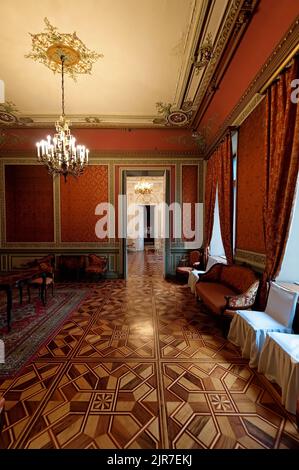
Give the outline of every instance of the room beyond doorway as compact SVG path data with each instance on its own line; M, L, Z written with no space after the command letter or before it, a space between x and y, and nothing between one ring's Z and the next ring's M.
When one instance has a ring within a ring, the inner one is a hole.
M125 184L127 200L127 236L125 253L126 267L126 278L132 274L132 259L134 259L133 266L138 262L142 268L149 263L149 259L146 255L156 255L157 259L159 258L159 269L158 271L161 277L165 272L165 241L163 237L165 220L164 206L166 201L166 175L164 171L140 171L136 174L126 174L126 184ZM148 189L146 191L137 191L140 186ZM133 258L132 254L139 254Z

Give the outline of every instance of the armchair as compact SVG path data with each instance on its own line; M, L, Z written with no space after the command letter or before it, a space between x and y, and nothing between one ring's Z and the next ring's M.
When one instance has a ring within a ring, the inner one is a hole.
M94 281L97 277L97 279L104 274L107 270L107 258L105 257L98 256L94 254L89 254L88 257L88 264L86 268L85 269L85 273L87 273Z
M39 263L39 267L43 272L42 274L38 274L31 279L27 284L28 301L31 302L31 293L30 288L37 288L39 292L39 296L44 305L46 305L47 297L47 290L50 286L52 291L52 297L54 294L54 270L52 266L46 262Z
M47 290L50 285L52 288L52 295L54 295L54 262L55 258L54 255L48 255L44 257L36 259L33 261L28 263L27 267L37 268L40 272L27 281L27 287L28 301L31 302L31 287L35 287L38 288L39 296L45 306L46 302L47 296ZM22 303L22 286L20 286L20 303Z
M188 279L189 273L194 269L199 269L201 262L202 255L200 251L196 250L195 250L190 253L190 254L188 258L183 257L180 261L176 271L177 276L184 279L186 282Z

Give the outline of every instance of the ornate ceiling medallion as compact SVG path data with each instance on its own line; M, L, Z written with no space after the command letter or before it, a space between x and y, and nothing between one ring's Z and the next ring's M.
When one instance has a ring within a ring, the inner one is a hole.
M13 103L9 101L0 104L0 126L14 126L25 125L29 124L33 122L31 118L27 117L22 117L18 116L19 112L17 108L14 103Z
M181 126L183 126L187 124L189 119L188 120L188 116L185 112L178 110L180 111L175 111L170 113L167 117L167 119L170 125Z
M164 103L160 102L156 103L156 106L159 114L164 116L160 118L155 118L153 121L154 124L162 124L168 126L184 127L188 125L192 116L193 109L192 108L192 102L187 102L183 103L182 108L183 109L179 109L169 103Z
M61 56L65 56L65 73L75 80L77 74L90 74L91 72L93 63L98 59L103 57L103 55L91 50L77 37L76 32L72 33L59 33L57 27L52 26L47 18L45 18L46 29L44 33L34 34L29 33L32 38L32 51L24 56L41 63L51 69L54 73L61 72Z

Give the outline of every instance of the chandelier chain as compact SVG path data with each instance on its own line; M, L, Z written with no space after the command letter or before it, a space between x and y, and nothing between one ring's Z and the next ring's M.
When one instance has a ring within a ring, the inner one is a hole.
M62 86L61 84L62 92L62 115L64 118L65 114L65 105L64 88L64 68L65 56L63 55L61 55L61 59L62 77L62 82L61 80Z

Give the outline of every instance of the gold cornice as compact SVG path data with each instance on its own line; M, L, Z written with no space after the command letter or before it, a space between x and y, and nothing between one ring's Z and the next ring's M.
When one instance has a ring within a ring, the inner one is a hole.
M209 0L204 0L202 7L201 13L199 16L197 25L196 30L196 34L192 45L191 52L191 57L194 57L201 41L204 27L213 5L213 1ZM193 64L191 60L189 60L189 63L185 71L185 75L182 84L179 97L176 101L179 108L181 108L186 97L187 96L190 82L190 77L192 72Z
M182 152L164 151L145 151L139 152L127 151L123 152L119 151L104 152L94 151L91 148L89 159L90 163L97 163L97 161L109 160L117 158L123 161L124 157L126 159L138 160L146 158L150 158L155 160L164 159L162 158L172 160L186 158L195 158L198 160L203 160L202 156L198 156L196 152L180 151ZM0 160L6 158L12 159L15 158L23 158L24 160L19 160L19 164L25 164L25 158L30 160L29 164L38 164L35 152L32 150L6 150L0 149Z
M127 129L148 129L165 129L170 130L177 129L177 127L166 127L162 125L153 124L153 120L158 116L153 115L151 116L114 116L111 118L115 119L119 118L122 122L110 122L111 116L108 117L87 115L67 115L68 119L70 119L72 129ZM53 127L57 118L57 114L53 115L32 115L26 114L26 116L18 113L18 123L14 122L13 126L9 124L1 124L0 129L41 129ZM29 121L22 123L22 117L33 120L30 123ZM94 120L88 122L84 120L89 119L99 119L98 123ZM143 120L146 122L138 122Z
M238 127L242 124L253 111L261 102L264 98L264 96L258 93L257 93L248 104L242 111L233 123L233 126Z
M238 103L226 119L214 138L212 143L207 150L205 158L209 158L227 131L228 128L234 125L240 118L245 109L248 107L250 108L250 103L254 103L255 95L264 92L266 86L270 84L281 69L283 65L290 61L291 58L295 55L298 50L299 24L299 15L291 26L291 27L262 67L241 98Z
M233 0L230 4L229 10L222 27L217 41L216 48L213 53L213 58L206 70L205 73L195 97L194 104L198 109L191 121L191 126L197 128L201 119L214 95L232 57L249 23L258 3L261 0Z
M299 42L279 67L269 79L259 92L260 94L264 94L265 93L267 89L277 77L283 70L297 53L298 53L299 49Z

